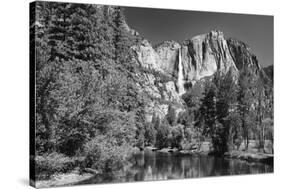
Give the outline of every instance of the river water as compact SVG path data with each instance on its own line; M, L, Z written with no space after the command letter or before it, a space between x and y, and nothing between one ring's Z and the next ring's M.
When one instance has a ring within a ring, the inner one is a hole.
M194 178L212 176L235 175L248 174L271 173L274 171L272 166L260 163L249 163L245 161L233 159L227 159L218 157L203 155L183 155L170 153L154 152L146 150L139 153L135 154L131 161L131 165L124 168L117 173L113 174L106 174L95 176L88 180L84 181L78 184L104 183L123 182L145 181L173 179Z

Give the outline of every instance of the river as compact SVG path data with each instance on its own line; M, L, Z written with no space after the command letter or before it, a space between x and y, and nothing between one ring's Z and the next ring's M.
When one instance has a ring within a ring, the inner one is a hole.
M169 153L158 152L154 152L146 150L139 153L135 154L131 161L130 166L125 167L117 173L113 174L106 174L95 176L89 179L78 184L108 183L119 182L149 181L156 180L178 179L189 178L194 178L212 176L235 175L269 173L273 173L273 168L272 166L260 163L249 163L245 161L234 159L229 159L211 156L203 155L185 155Z

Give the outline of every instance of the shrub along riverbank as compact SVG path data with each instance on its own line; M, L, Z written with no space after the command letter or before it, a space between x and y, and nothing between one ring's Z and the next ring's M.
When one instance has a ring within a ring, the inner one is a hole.
M53 154L46 157L40 157L38 161L41 166L41 177L36 183L36 187L41 187L62 186L71 185L82 182L99 175L104 174L98 170L91 167L82 167L82 165L85 165L85 157L75 158L62 157L62 154ZM262 153L257 151L253 148L249 148L251 149L247 151L239 150L240 151L234 150L225 153L223 157L229 159L227 158L237 159L242 161L246 161L250 163L263 163L268 165L273 166L273 154ZM164 148L160 149L151 146L147 146L142 150L145 150L167 154L186 156L213 156L209 154L212 152L205 147L198 150L180 150L176 148ZM45 170L53 170L52 175L47 176L43 174ZM123 167L130 166L130 160L128 159L124 162ZM141 149L135 148L132 150L132 154L136 153L140 153ZM205 142L204 146L211 145L209 142ZM60 157L60 161L56 160ZM118 172L116 169L114 173ZM113 170L110 171L114 172Z

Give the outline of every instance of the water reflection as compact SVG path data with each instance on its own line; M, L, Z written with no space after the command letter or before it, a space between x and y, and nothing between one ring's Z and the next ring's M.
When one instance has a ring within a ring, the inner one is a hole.
M201 155L195 156L178 155L174 154L157 152L148 151L144 151L134 155L131 161L131 166L125 167L117 173L113 174L105 174L96 176L84 182L78 184L93 183L124 182L141 181L161 180L172 179L194 178L210 176L234 175L243 174L249 174L266 173L273 172L273 167L268 165L257 163L248 163L244 161L229 159L220 158L211 156L205 156Z

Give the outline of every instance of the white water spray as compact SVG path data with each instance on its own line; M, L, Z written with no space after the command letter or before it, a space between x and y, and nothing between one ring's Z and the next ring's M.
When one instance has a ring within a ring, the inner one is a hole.
M183 68L182 67L181 52L181 48L179 48L179 57L178 61L179 59L178 66L178 82L177 80L178 87L178 91L179 95L181 95L185 93L184 84Z

